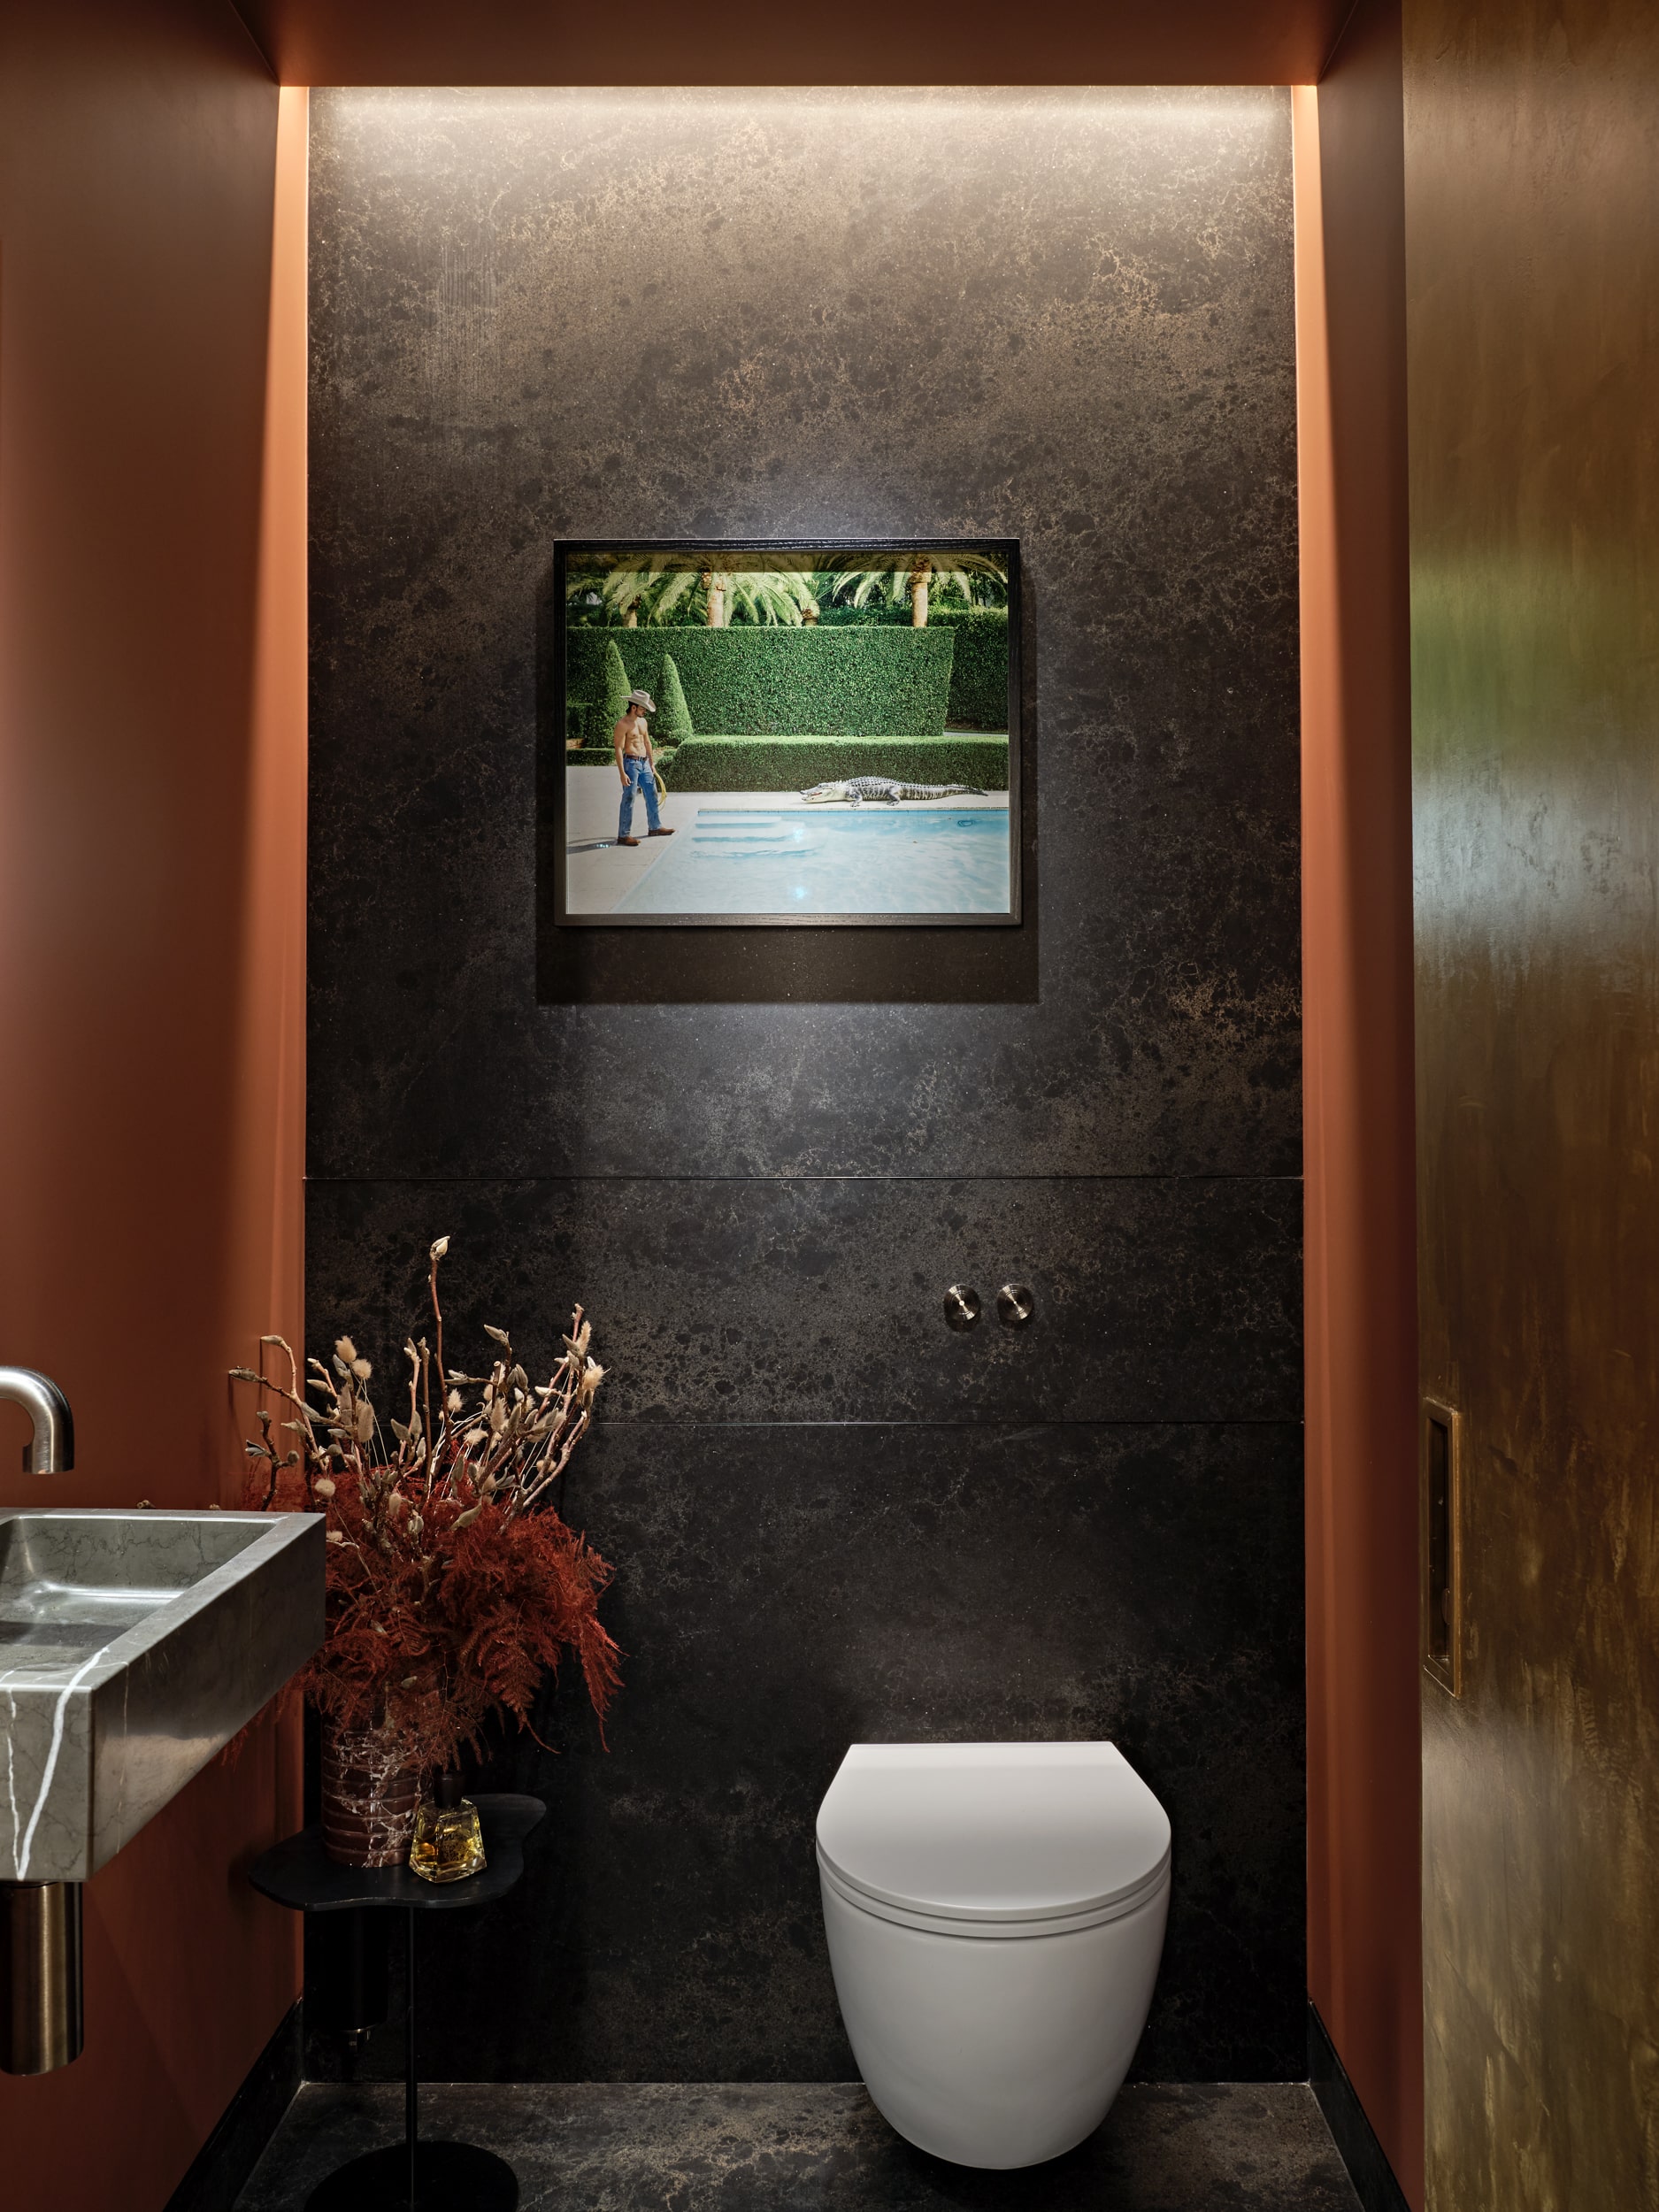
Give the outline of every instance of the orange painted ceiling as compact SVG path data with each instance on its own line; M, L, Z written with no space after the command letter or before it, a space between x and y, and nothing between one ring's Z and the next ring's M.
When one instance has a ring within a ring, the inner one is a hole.
M321 85L1025 85L1288 83L1317 81L1352 0L1053 0L1034 7L1018 0L958 0L949 7L906 5L836 13L822 6L740 10L686 0L636 0L606 6L593 0L236 0L240 12L283 83Z

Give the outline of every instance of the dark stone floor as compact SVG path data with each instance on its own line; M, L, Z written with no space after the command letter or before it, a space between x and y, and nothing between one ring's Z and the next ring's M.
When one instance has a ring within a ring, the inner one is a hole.
M1355 2198L1310 2090L1300 2085L1145 2085L1125 2088L1102 2129L1077 2151L1043 2166L1002 2176L951 2166L912 2150L886 2126L858 2085L442 2085L422 2092L423 2132L483 2144L512 2162L526 2212L1358 2212ZM402 2092L390 2086L303 2088L237 2204L237 2212L298 2212L311 2189L338 2163L401 2132Z

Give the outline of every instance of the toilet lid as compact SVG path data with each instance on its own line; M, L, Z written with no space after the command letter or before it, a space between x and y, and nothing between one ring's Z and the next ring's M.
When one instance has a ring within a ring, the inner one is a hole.
M1103 1908L1156 1882L1170 1862L1171 1824L1157 1800L1112 1744L1092 1742L852 1746L819 1809L817 1833L820 1855L832 1874L873 1899L946 1919L1040 1922Z

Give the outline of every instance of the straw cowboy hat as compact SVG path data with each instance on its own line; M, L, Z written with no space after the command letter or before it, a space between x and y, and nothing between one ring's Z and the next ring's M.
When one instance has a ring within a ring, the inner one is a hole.
M648 693L641 689L636 689L629 692L627 703L640 708L649 713L657 712L654 701Z

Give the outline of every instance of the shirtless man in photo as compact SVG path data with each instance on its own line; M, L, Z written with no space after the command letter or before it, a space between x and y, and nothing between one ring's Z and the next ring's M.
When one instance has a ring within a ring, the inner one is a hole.
M624 714L613 726L613 744L622 789L617 843L622 847L636 847L641 841L631 833L635 789L644 797L649 837L672 835L673 830L660 824L654 748L646 719L647 713L656 712L654 703L647 693L636 689L629 694Z

